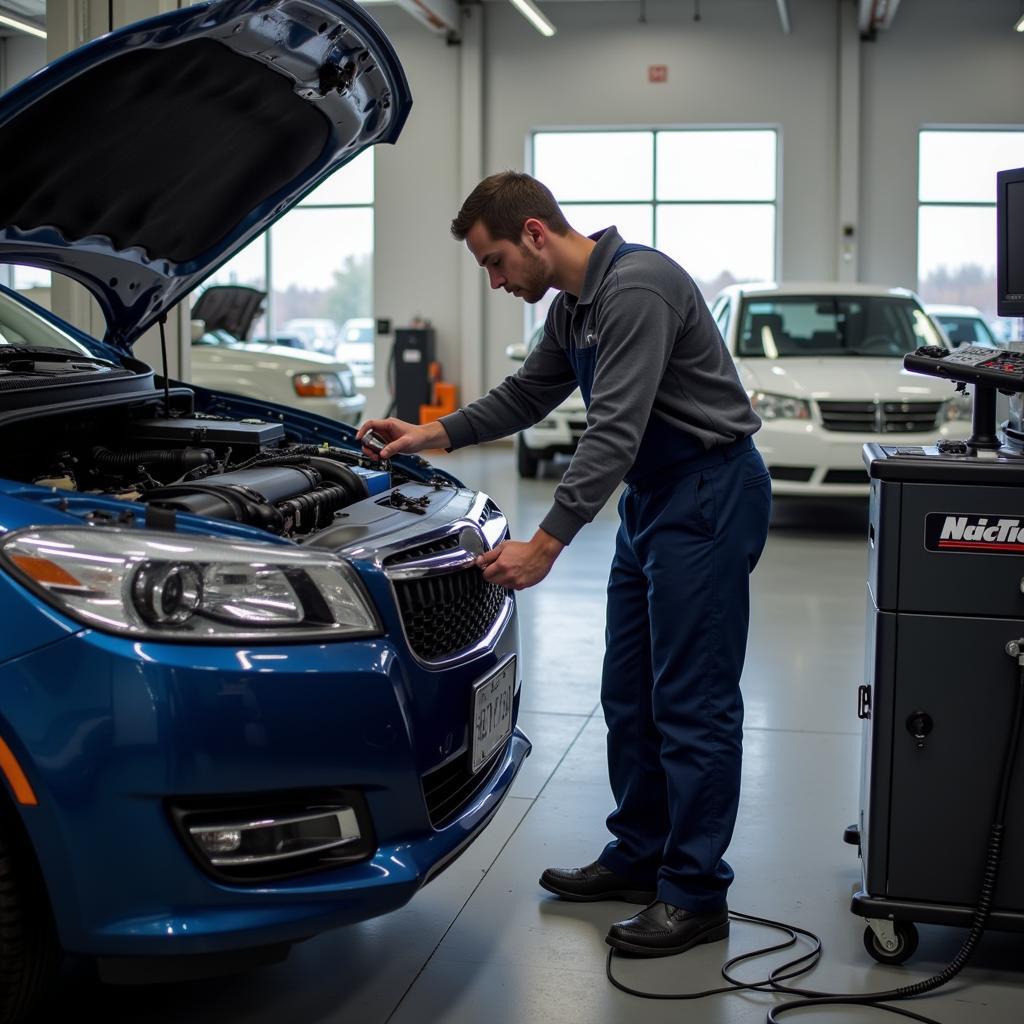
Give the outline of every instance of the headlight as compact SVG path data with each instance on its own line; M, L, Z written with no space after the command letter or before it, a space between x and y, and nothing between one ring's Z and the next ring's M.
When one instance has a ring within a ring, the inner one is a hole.
M754 392L751 396L751 404L760 417L765 420L785 419L804 420L810 420L810 404L806 400L762 392Z
M295 393L302 397L326 397L343 395L344 391L342 383L336 373L298 373L293 376L292 380Z
M971 419L972 413L972 401L969 395L963 394L958 394L944 403L943 418L944 422L952 422Z
M375 635L383 631L353 569L339 558L302 549L172 533L104 528L38 528L11 534L0 546L0 565L46 601L79 622L112 633L165 640L219 641L310 638L321 639Z

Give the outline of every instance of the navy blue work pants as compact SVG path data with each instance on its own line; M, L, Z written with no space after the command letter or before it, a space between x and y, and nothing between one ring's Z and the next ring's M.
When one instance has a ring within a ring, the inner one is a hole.
M607 725L610 781L617 807L607 821L614 838L598 859L605 867L657 890L658 899L697 913L721 908L734 873L723 858L733 831L740 789L743 707L739 684L745 653L749 615L749 575L759 558L767 536L771 500L769 476L757 451L749 442L700 459L698 470L683 464L649 486L629 485L618 502L621 520L608 587L606 646L602 682L602 702Z

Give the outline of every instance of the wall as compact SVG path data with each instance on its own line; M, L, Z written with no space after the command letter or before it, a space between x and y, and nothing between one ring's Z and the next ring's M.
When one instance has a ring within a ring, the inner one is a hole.
M0 91L6 90L43 65L46 60L46 41L26 35L14 35L0 40Z
M1024 126L1024 36L1011 30L1018 13L1018 5L997 0L912 0L904 0L891 29L875 43L862 46L862 81L861 278L916 287L918 132L922 126L978 125Z

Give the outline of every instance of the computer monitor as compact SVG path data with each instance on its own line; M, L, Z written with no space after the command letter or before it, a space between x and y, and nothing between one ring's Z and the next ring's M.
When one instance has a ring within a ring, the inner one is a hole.
M1024 317L1024 167L997 172L997 311L999 316L1012 317Z

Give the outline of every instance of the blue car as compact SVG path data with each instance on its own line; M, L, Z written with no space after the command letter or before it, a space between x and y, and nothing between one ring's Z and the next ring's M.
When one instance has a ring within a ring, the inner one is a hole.
M530 748L516 724L521 682L514 595L485 581L474 559L507 536L507 521L495 502L414 455L381 465L364 455L350 427L296 410L168 381L132 355L132 344L215 269L335 170L370 144L396 141L411 104L397 56L372 19L344 0L235 0L187 7L103 37L49 66L0 98L0 150L19 156L4 163L0 185L0 262L33 265L75 278L96 298L108 324L103 339L90 337L9 290L0 290L0 983L0 1021L21 1020L48 987L63 951L94 958L106 980L188 977L280 958L298 939L399 908L478 837L500 805ZM163 147L167 128L187 122L189 131Z

